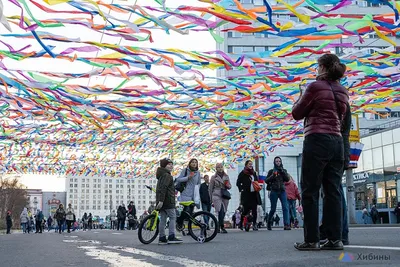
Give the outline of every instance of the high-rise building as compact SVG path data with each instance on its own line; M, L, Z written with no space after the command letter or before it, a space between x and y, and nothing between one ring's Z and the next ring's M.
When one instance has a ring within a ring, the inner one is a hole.
M77 218L81 218L85 212L90 213L94 216L98 216L103 219L110 214L111 210L117 210L118 206L124 204L126 208L130 202L133 201L136 207L138 217L150 206L151 202L155 202L155 193L151 193L144 185L148 185L155 187L157 182L155 178L136 178L132 179L90 176L66 176L67 206L70 202L75 211Z
M258 57L255 53L259 52L272 51L287 42L291 41L291 38L283 38L272 34L256 33L242 33L234 31L224 32L219 30L219 34L224 38L224 42L217 45L217 49L229 54L234 59L244 54L249 56ZM301 170L302 139L292 147L279 147L265 157L259 158L257 165L260 175L265 175L272 166L274 156L281 156L285 167L299 186ZM358 36L344 36L334 42L337 43L351 43L353 47L338 47L330 48L329 52L334 53L340 56L346 54L352 53L359 56L372 53L377 50L386 49L392 51L396 48L389 43L379 38L378 34L370 33L362 36L365 42L360 42ZM331 14L365 15L374 14L384 14L393 13L392 9L385 5L372 3L365 1L352 1L351 5L349 5L336 11L328 12ZM375 115L371 115L367 113L360 115L360 128L369 131L377 125L381 124L385 121L391 121L400 116L399 109L395 109L390 112L386 110L380 110L383 116ZM300 25L302 22L292 13L287 10L283 10L273 14L272 19L274 23L278 22L282 25L291 22L295 24L297 29L307 28L313 25L313 21L308 25ZM221 78L228 79L239 76L247 72L247 70L218 70L217 75ZM232 190L232 197L228 211L228 215L232 214L239 204L239 194L235 185ZM279 66L286 66L299 63L304 59L284 58L275 58L272 60ZM293 47L288 52L303 48L315 49L321 45L322 41L307 41L298 46ZM244 8L251 8L263 6L264 0L240 0ZM261 192L264 211L270 211L270 203L264 188ZM240 165L235 169L229 170L231 181L234 185L238 174L244 166ZM317 5L319 9L326 11L332 8L334 5ZM300 13L314 11L304 6L297 8ZM267 2L273 7L279 5L283 5L271 0ZM286 0L285 2L292 5L299 2L297 0ZM306 60L311 60L315 59L320 55L312 55ZM281 216L281 207L278 201L277 211ZM392 40L396 41L398 37L387 36ZM228 9L237 9L234 3ZM233 28L233 26L228 24L224 29ZM264 81L260 76L257 80ZM377 120L383 120L378 123Z

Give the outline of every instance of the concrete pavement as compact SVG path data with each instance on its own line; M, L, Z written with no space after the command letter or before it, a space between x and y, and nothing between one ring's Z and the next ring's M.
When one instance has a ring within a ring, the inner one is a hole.
M350 237L351 245L345 248L343 260L352 262L344 262L339 259L342 251L301 252L294 249L293 242L302 241L303 230L284 231L278 228L271 231L263 229L257 232L243 232L239 230L231 230L225 235L219 234L211 243L199 244L190 237L183 237L184 244L178 245L158 246L156 241L149 245L142 245L138 240L136 231L126 231L94 230L86 232L77 232L69 234L57 234L53 232L44 234L16 234L0 236L0 266L24 267L29 266L77 266L81 267L104 266L124 267L129 266L272 266L346 266L350 265L365 266L400 266L400 227L362 227L351 228Z

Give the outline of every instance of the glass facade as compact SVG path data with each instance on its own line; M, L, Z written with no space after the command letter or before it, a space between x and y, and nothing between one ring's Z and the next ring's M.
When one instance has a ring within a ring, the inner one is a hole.
M366 207L369 211L373 204L377 207L382 218L383 223L395 222L391 218L393 210L400 200L400 128L389 130L366 137L362 138L361 143L365 144L358 163L358 168L354 170L355 192L356 209L361 210ZM359 179L355 177L361 177L364 179Z

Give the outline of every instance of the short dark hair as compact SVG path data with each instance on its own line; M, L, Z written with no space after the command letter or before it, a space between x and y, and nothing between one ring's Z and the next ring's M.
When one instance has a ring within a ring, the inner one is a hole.
M340 62L340 60L336 55L332 54L325 54L318 59L318 63L319 65L324 67L326 71L326 73L325 77L329 80L335 81L341 79L344 75L346 71L346 65Z
M245 163L245 167L246 166L251 162L253 162L251 160L247 160Z

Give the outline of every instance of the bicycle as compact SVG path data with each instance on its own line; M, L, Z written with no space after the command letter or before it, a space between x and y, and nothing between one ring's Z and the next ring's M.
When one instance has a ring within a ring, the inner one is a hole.
M186 219L184 220L188 222L188 231L191 237L195 240L200 243L208 242L212 240L216 237L218 230L218 222L215 216L209 212L201 211L191 214L183 209L183 211L186 215ZM151 214L145 217L141 222L138 229L138 236L141 243L146 244L150 244L155 240L158 235L159 231L159 224L160 220L159 215L159 211L154 210ZM184 202L179 202L180 205L187 207L194 205L194 201L188 201ZM150 191L157 192L152 187L146 186ZM200 234L196 234L198 229ZM208 217L208 220L205 218ZM207 225L206 220L208 223Z

